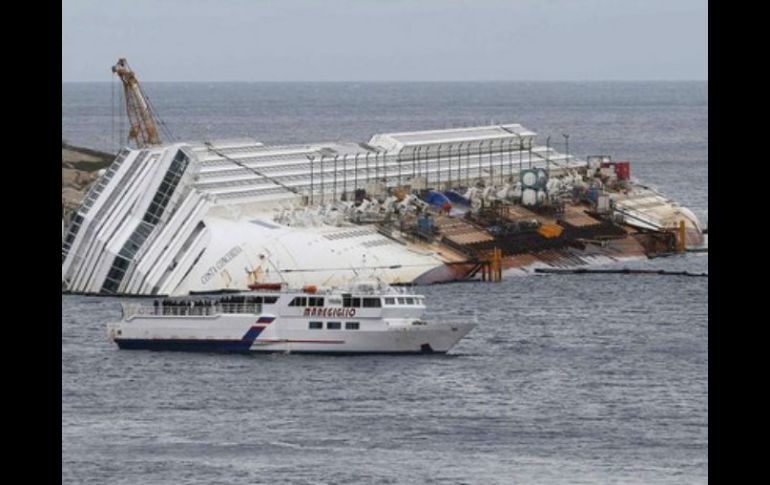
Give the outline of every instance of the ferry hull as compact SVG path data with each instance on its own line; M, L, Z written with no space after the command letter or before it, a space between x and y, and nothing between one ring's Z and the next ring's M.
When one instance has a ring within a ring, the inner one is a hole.
M229 321L228 329L219 330L219 335L211 335L211 329L199 328L188 320L184 329L178 325L164 326L155 319L134 319L129 324L115 323L108 326L108 335L120 349L135 350L206 352L231 353L264 352L330 354L411 354L446 353L477 325L471 322L449 323L431 323L414 325L397 322L379 330L330 330L318 331L281 328L280 320L268 325L238 324Z
M119 348L125 350L143 350L166 351L216 352L225 353L245 353L249 352L251 346L251 342L245 342L238 340L213 340L191 339L113 339Z
M423 328L402 328L370 332L360 331L351 336L351 332L340 331L340 335L326 340L318 340L288 339L280 341L257 340L250 350L257 351L292 353L373 354L379 353L394 354L446 353L461 339L474 328L475 324L470 323L448 325L438 324L427 325Z

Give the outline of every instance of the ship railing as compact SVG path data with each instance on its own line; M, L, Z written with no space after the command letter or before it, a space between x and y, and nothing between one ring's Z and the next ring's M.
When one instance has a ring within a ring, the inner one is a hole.
M208 305L154 305L121 303L122 308L123 318L127 319L138 316L214 316L224 314L260 314L262 310L262 305L258 303L227 303Z
M258 303L239 303L235 304L218 304L213 307L218 314L225 313L234 313L253 314L257 314L261 313L262 309L262 304Z

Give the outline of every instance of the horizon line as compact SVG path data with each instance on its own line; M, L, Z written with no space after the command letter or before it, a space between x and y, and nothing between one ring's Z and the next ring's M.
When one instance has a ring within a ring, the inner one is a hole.
M472 80L359 80L160 80L144 79L140 82L153 83L330 83L444 83L571 83L594 82L709 82L705 79L581 79L545 80L507 79ZM104 80L62 80L62 84L73 83L108 83L112 81Z

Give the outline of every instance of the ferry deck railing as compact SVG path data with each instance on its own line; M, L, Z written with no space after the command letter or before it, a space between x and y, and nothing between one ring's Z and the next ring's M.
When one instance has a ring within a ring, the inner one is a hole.
M137 316L214 316L224 314L259 314L262 310L262 304L258 303L224 303L209 305L153 305L126 303L121 303L122 309L122 316L125 319Z

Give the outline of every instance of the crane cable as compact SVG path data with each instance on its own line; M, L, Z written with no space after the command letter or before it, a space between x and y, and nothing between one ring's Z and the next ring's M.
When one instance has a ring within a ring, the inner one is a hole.
M246 165L239 161L227 156L220 151L214 148L211 142L204 142L210 151L239 166L261 177L262 177L287 190L298 195L302 194L296 189L292 187L288 186L281 182L267 175L262 173L255 169Z
M165 122L158 114L158 112L154 105L139 82L134 73L134 80L141 95L144 99L146 101L148 114L151 120L155 121L164 135L169 141L174 142L176 139L172 132ZM124 89L127 89L127 86L123 85L119 93L120 97L120 104L128 107L124 100L123 93ZM113 86L113 133L114 131L114 120L115 116L114 101L114 83ZM118 130L122 133L122 126L123 120L120 116L118 123L119 123ZM127 62L125 62L125 66L132 74L133 72ZM118 139L121 137L118 134Z
M157 110L144 90L140 84L139 89L142 94L147 102L147 103L151 118L155 119L163 132L164 136L166 136L169 141L173 142L176 138L168 127L163 119L159 115Z

